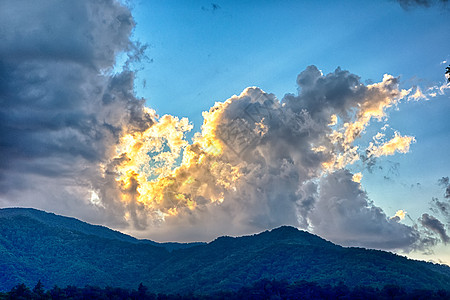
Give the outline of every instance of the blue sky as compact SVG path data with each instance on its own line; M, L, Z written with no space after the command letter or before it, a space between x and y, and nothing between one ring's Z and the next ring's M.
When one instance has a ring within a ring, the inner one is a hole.
M220 8L213 10L210 2L183 1L175 2L145 1L134 6L133 15L137 23L134 35L137 39L149 45L148 56L152 60L138 76L147 82L146 89L137 83L138 92L147 99L147 103L161 114L168 113L193 117L194 123L202 123L198 112L208 109L214 101L221 101L241 92L246 86L257 86L282 98L283 94L296 92L295 78L307 65L316 64L325 74L340 66L362 77L362 81L379 81L385 73L402 76L402 83L409 86L413 84L432 85L444 79L441 62L449 58L448 47L447 12L437 7L411 9L407 11L391 1L381 1L374 3L320 1L312 2L286 1L283 6L274 1L266 1L257 5L251 1L217 3Z

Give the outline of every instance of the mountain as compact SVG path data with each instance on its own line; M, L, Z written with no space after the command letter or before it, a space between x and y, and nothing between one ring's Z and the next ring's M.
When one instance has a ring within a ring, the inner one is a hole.
M92 235L100 237L134 243L139 242L139 240L130 236L103 226L89 224L81 221L75 218L65 217L31 208L5 208L0 210L0 215L1 219L13 221L18 218L22 218L32 219L48 226L70 231L74 231L88 235Z
M32 219L45 224L48 226L58 228L62 230L74 231L85 234L99 237L133 243L141 243L150 244L156 246L163 247L170 251L177 249L187 248L206 243L173 243L175 242L158 243L150 240L142 239L137 239L133 237L103 226L90 224L71 217L66 217L30 208L5 208L0 210L0 218L8 219L12 220L18 217L24 217Z
M105 227L91 225L72 218L64 217L32 209L0 209L0 290L7 291L20 282L32 287L40 279L46 288L71 285L82 287L88 285L134 288L142 282L154 292L177 293L209 293L225 290L236 290L262 279L286 280L290 282L302 280L334 285L341 282L348 286L368 285L380 288L387 284L396 284L408 289L450 289L450 267L410 259L383 251L341 247L309 233L285 226L251 236L235 237L221 237L207 244L161 244L146 240L140 240Z

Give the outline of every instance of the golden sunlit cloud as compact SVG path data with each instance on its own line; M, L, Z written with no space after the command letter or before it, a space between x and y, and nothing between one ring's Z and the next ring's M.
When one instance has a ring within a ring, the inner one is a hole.
M342 108L334 108L331 102L324 118L315 116L305 109L296 107L296 102L283 102L255 87L247 88L238 96L234 96L223 102L217 102L209 111L203 112L204 122L199 133L195 134L191 143L187 142L186 135L193 127L185 117L181 119L168 115L155 119L155 124L146 130L128 133L122 136L113 156L103 168L104 173L113 172L115 181L121 195L119 200L132 210L134 203L157 223L184 214L203 210L209 205L217 206L228 205L234 201L261 201L263 207L278 197L297 197L297 189L310 180L315 180L353 164L360 159L360 148L354 142L364 134L371 120L387 119L386 110L407 96L410 92L398 89L398 79L386 74L381 82L366 86L359 84L352 88L357 96L353 102L344 103ZM373 138L374 142L369 145L370 154L375 157L408 152L414 137L402 136L397 131L391 140L384 142L385 133L377 133ZM283 191L286 195L277 195L279 187L270 187L274 180L278 181L277 185L290 183ZM361 183L362 176L360 172L352 175L353 182ZM261 208L253 207L256 215ZM101 202L93 197L91 202ZM381 129L386 131L387 123ZM337 75L348 76L343 72Z
M386 110L396 104L410 93L410 90L399 90L398 87L397 79L390 75L385 74L382 82L373 84L367 86L368 92L368 96L357 108L354 121L345 122L342 127L335 129L328 136L331 142L343 150L332 155L331 159L323 163L323 167L328 171L340 169L352 164L359 160L358 147L353 145L356 139L360 137L372 119L381 120L386 117ZM409 144L406 146L409 137L405 137L401 139L397 138L387 145L381 150L384 155L393 155L396 150L405 154L409 149ZM330 126L336 125L337 121L336 115L332 115ZM378 140L384 137L379 132L374 138ZM392 148L394 152L389 152ZM386 128L387 124L382 128ZM396 144L398 148L395 148Z
M162 218L177 215L180 208L185 207L191 210L196 209L196 203L198 196L213 202L223 202L223 191L232 188L234 183L239 177L238 167L223 161L220 157L224 145L215 135L216 128L222 109L228 103L217 103L210 111L204 113L205 120L201 135L197 134L190 146L185 139L185 133L191 130L192 126L186 118L180 119L167 115L160 118L155 125L145 131L126 135L122 137L112 161L121 161L115 168L117 175L116 180L121 188L122 194L122 201L127 203L131 201L133 197L147 209L154 211Z
M393 219L398 218L399 220L403 220L405 217L407 213L406 211L402 210L398 210L394 216L390 218Z
M405 153L409 152L410 145L415 142L415 138L410 136L401 136L398 132L394 132L394 137L390 140L380 145L376 145L371 143L368 149L370 156L376 157L392 155L396 152Z
M361 172L359 172L354 174L353 175L352 180L355 182L360 183L363 176Z
M421 89L418 86L415 93L409 96L408 95L408 100L411 100L418 101L422 99L426 100L428 99L426 95L422 93Z

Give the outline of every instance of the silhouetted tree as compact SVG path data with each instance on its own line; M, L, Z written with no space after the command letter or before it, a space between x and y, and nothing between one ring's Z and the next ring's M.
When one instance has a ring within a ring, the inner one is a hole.
M317 282L299 281L292 283L285 281L262 279L249 286L244 286L238 290L220 291L210 294L197 295L192 292L181 294L166 294L162 293L156 294L149 292L148 288L141 283L137 289L131 290L109 287L103 288L88 285L83 288L68 286L62 289L56 286L46 293L40 281L32 291L24 284L19 284L6 293L0 293L0 300L7 299L73 299L98 299L113 300L117 299L142 300L170 300L174 299L181 300L193 299L203 300L228 299L232 300L236 299L267 299L276 300L281 299L358 299L362 300L413 299L425 299L429 300L450 299L450 291L444 290L435 290L423 289L409 290L395 284L386 285L381 290L370 286L359 286L352 288L341 282L337 285L321 284Z
M131 296L132 299L147 299L152 300L157 298L158 297L154 294L148 292L148 287L147 287L141 282L139 285L137 292L137 294L134 290Z
M12 288L10 292L9 293L9 298L12 299L31 299L32 297L32 293L28 287L24 284L22 283Z
M438 289L437 296L442 298L443 299L450 299L450 291L448 290L441 290L443 289L439 290Z
M75 298L80 295L80 293L77 287L69 285L64 289L64 293L67 297L71 298L69 297Z
M448 75L447 78L450 83L450 64L447 68L446 66L446 73L444 73Z
M45 289L44 291L43 284L41 282L41 280L40 279L33 289L34 298L35 297L37 297L39 299L44 299L45 293Z
M348 288L341 280L338 285L334 287L334 294L337 298L342 297L343 297L349 294L350 292L349 288Z

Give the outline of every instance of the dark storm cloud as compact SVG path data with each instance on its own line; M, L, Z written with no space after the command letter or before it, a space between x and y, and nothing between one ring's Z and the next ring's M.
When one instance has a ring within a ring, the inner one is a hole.
M102 1L71 1L65 0L59 1L49 0L37 1L19 0L15 1L2 1L0 4L2 36L2 43L0 47L0 56L4 59L18 63L29 60L69 61L97 68L109 67L114 64L116 52L126 50L129 46L129 34L134 25L133 19L129 10L112 0Z
M438 235L442 241L446 244L450 241L450 237L448 236L444 226L438 219L426 213L422 215L423 216L419 220L424 227L432 231Z
M112 73L116 56L119 52L129 52L130 61L142 54L143 47L129 40L134 21L129 10L113 0L97 1L79 1L57 0L19 1L0 1L0 109L0 204L37 206L55 211L72 210L74 215L83 216L82 208L89 197L89 191L101 178L99 172L95 170L111 153L120 136L126 133L143 130L154 124L154 117L150 111L143 108L143 101L134 96L134 73L127 69L117 74ZM63 200L65 194L72 194L73 202ZM23 191L18 200L18 190Z

